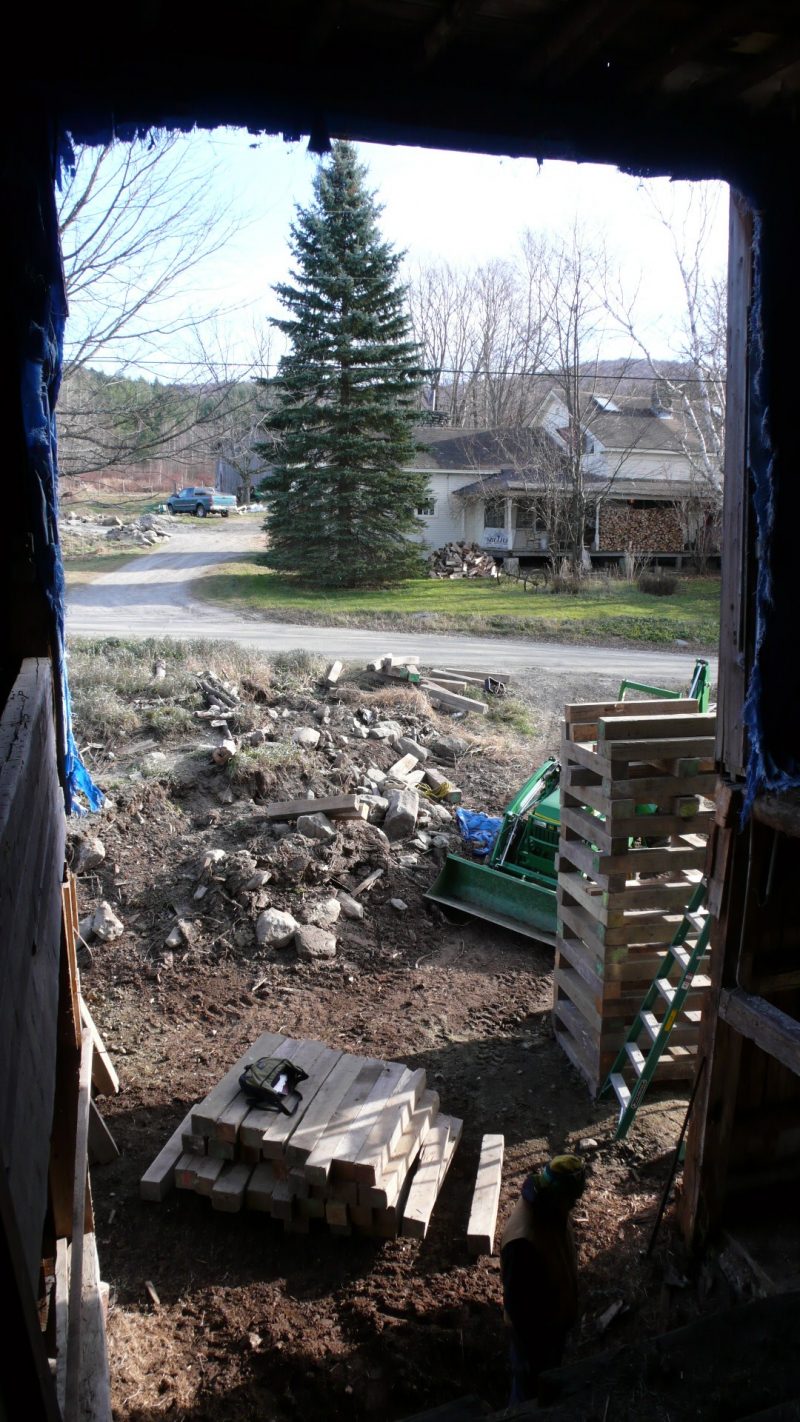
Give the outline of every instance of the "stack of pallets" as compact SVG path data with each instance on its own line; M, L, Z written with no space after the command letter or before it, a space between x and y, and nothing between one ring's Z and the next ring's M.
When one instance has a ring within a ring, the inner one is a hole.
M554 1026L559 1043L595 1091L602 1085L644 996L658 970L703 869L713 808L705 802L714 794L714 714L699 714L695 700L655 700L566 706L562 750L562 801L558 872L558 933L554 985ZM656 1080L688 1078L693 1073L700 1011L708 980L697 979L685 1013L658 1065Z
M142 1178L140 1191L144 1199L161 1200L173 1187L209 1196L212 1208L222 1211L256 1210L282 1221L289 1232L308 1232L312 1219L324 1222L334 1234L356 1232L382 1237L423 1237L462 1131L462 1122L439 1112L439 1095L427 1089L425 1072L391 1062L344 1053L316 1041L293 1040L272 1032L263 1035L188 1116ZM300 1087L302 1102L293 1116L251 1106L239 1087L239 1077L247 1064L258 1057L286 1057L308 1074Z

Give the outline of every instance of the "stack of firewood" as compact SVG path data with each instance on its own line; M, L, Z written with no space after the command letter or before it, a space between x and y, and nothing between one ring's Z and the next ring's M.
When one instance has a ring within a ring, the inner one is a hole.
M494 559L491 555L481 551L476 543L451 542L436 550L429 556L429 575L434 578L447 579L485 577L497 577L498 569Z
M666 505L662 507L636 508L624 503L603 503L600 510L599 533L599 550L610 552L659 553L681 553L684 547L684 539L678 515L673 507Z

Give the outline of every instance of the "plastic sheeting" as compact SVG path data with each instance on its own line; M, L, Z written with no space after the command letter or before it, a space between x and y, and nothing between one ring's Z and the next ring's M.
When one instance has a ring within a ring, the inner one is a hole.
M475 858L485 858L490 854L502 824L502 818L489 816L482 813L458 808L455 813L460 833L466 847Z
M58 530L58 468L55 411L61 379L66 308L54 195L50 184L42 196L42 210L45 221L45 250L48 267L37 311L30 312L20 366L20 400L30 476L29 490L36 570L52 616L55 681L61 701L61 773L67 814L100 809L104 798L84 765L74 739L66 659L64 577ZM67 145L62 156L71 158L71 146Z

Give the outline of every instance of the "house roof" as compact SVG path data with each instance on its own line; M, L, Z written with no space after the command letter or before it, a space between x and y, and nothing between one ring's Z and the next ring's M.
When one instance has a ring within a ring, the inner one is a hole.
M643 410L640 405L614 411L606 410L586 414L584 421L586 429L608 449L660 451L680 454L695 446L697 442L686 429L683 422L671 416L658 415L651 410Z
M540 428L515 427L511 428L487 428L470 430L423 426L414 430L415 437L422 448L416 454L412 467L419 470L483 471L496 472L510 466L534 466L546 460L549 467L561 461L563 454L557 443L548 432Z

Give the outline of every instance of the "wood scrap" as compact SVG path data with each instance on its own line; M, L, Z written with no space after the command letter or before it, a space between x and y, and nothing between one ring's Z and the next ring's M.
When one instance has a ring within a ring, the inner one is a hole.
M440 686L436 683L423 677L420 684L421 688L432 698L437 700L446 707L476 714L484 715L488 714L488 704L470 697L459 695Z
M326 681L329 686L334 686L338 681L345 666L342 661L337 660L333 662L326 675Z
M480 1155L467 1232L467 1248L472 1255L491 1255L493 1251L502 1180L502 1172L505 1142L503 1136L486 1134L482 1139Z
M370 808L358 795L342 795L344 796L326 797L280 802L273 802L267 805L265 811L266 818L270 820L293 820L304 814L322 813L331 818L354 819L366 819Z

